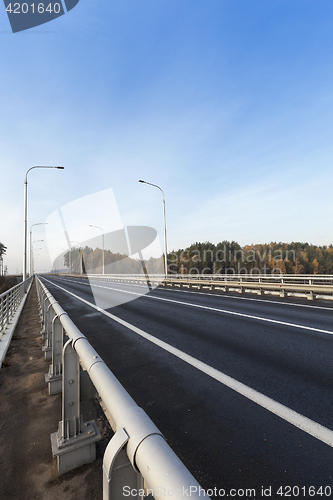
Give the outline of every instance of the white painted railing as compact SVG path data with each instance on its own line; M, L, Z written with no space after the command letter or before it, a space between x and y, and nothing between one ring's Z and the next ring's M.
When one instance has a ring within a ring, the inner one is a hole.
M169 276L149 274L149 282L155 285L159 284L166 287L183 287L199 289L207 289L227 292L232 291L236 291L240 293L251 292L263 295L266 293L274 293L284 297L289 294L294 295L303 295L309 300L313 300L319 296L325 299L333 299L333 275L293 275L275 274L271 275L245 274L234 275L230 274L210 274L194 275L189 274L167 275ZM96 279L124 283L147 283L147 277L142 274L138 275L120 274L111 275L90 274L86 275L72 275L78 277L85 277L91 280Z
M167 276L159 274L149 274L149 278L153 280L166 281L197 281L232 282L244 281L245 282L270 283L282 283L305 284L324 284L333 285L333 275L324 275L282 274L278 273L270 275L253 274L249 273L245 274L190 274L168 274ZM86 275L73 274L73 276L79 277L81 276L90 278L107 279L116 280L114 279L134 280L139 279L145 282L146 278L144 274L115 274L111 275L105 274L84 274Z

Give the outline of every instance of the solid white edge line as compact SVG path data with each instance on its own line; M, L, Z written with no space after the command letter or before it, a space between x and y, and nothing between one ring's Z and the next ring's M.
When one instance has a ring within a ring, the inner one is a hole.
M42 278L72 296L136 333L142 337L158 346L194 367L238 393L262 407L296 427L326 444L333 447L333 431L289 408L225 374L159 339L129 323L106 311L47 279Z

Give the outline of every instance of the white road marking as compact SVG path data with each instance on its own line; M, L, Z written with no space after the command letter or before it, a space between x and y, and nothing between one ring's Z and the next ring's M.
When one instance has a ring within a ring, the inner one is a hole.
M88 286L96 287L119 292L121 293L134 295L145 298L173 303L180 305L184 305L190 307L202 309L220 313L232 315L261 321L296 328L322 333L326 334L333 335L333 331L326 330L293 323L286 322L243 313L231 311L213 307L196 304L189 303L172 299L150 295L146 295L126 290L124 290L107 286L85 283ZM74 280L62 279L64 280L76 282Z
M154 344L177 357L202 372L250 400L274 414L317 439L332 447L333 447L333 431L291 409L229 376L159 339L95 305L60 286L44 278L48 282L59 288L65 292L100 312L108 317L124 326Z

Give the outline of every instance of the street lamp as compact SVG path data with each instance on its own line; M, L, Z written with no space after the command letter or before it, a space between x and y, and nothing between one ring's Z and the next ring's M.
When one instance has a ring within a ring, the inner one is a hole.
M143 180L139 180L140 183L144 183L152 186L157 188L162 192L163 198L163 208L164 228L164 259L165 275L169 274L168 273L167 260L167 243L166 224L166 219L165 202L165 198L163 190L157 185L148 182Z
M37 225L45 225L49 223L34 223L30 228L30 240L29 238L30 246L30 256L29 271L30 276L32 272L32 228Z
M102 232L103 244L102 242L103 246L103 252L102 256L103 268L103 275L105 274L104 263L104 232L102 228L97 226L91 225L89 225L89 227L93 227L101 230Z
M34 166L27 170L26 175L25 173L24 190L24 243L23 264L23 281L27 280L26 279L27 261L27 183L27 178L29 171L36 168L51 169L64 169L64 167L58 166Z

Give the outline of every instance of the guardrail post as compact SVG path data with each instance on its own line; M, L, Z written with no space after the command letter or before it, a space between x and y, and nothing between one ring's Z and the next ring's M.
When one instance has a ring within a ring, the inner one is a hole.
M48 307L50 302L46 293L43 293L42 296L43 298L41 316L41 321L42 329L41 331L42 339L45 340L47 335L47 315Z
M0 299L0 332L1 332L4 326L4 308L5 298L3 297L1 298Z
M59 316L55 316L52 321L52 363L49 367L49 372L45 376L45 381L48 385L49 395L54 395L60 393L62 390L62 361L63 339L63 328L61 324Z
M70 338L66 343L63 349L63 368L62 391L62 421L59 422L59 427L57 432L51 434L52 455L57 457L58 471L60 475L76 468L82 465L93 462L96 457L96 443L101 437L95 421L90 421L83 424L83 419L80 413L80 375L79 358L72 346L72 341Z
M307 298L308 300L312 300L312 302L315 298L315 294L314 296L313 290L312 292L311 290L309 294L307 294Z
M124 429L120 428L111 439L106 449L103 460L103 500L111 500L123 498L123 489L125 485L131 492L136 492L137 494L133 496L138 500L143 498L144 486L144 481L142 475L134 470L124 447L130 438Z
M42 312L42 302L43 292L41 288L41 286L39 281L37 278L36 283L37 290L38 302L39 314L41 318Z
M42 348L43 353L44 351L45 356L45 360L50 360L52 357L52 322L55 315L54 310L51 303L50 302L47 308L46 315L44 319L45 329L46 332L45 337L45 344Z
M6 319L5 324L7 324L9 323L10 315L10 301L11 293L9 293L6 297Z

